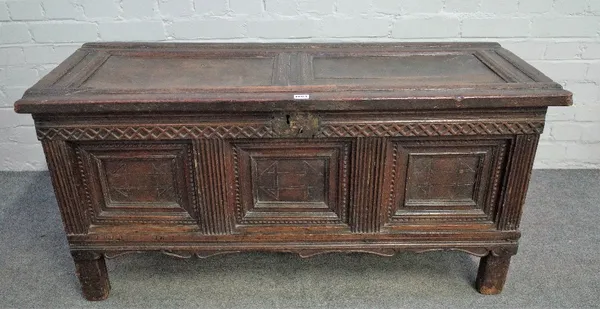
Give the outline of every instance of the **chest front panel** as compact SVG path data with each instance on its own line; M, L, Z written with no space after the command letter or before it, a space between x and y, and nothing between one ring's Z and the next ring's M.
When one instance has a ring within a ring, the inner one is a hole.
M116 122L104 120L94 127L77 127L83 120L47 125L39 123L38 134L49 142L64 141L76 167L77 193L86 201L79 206L88 216L87 224L106 233L112 227L121 231L132 223L167 229L183 226L185 231L195 231L193 235L234 235L272 233L305 234L310 233L356 234L367 233L385 234L409 231L449 230L453 231L476 230L492 231L506 229L500 225L505 199L506 170L516 150L518 136L537 136L543 127L537 112L512 116L475 119L470 115L454 115L447 120L421 119L415 114L405 118L400 115L348 115L325 113L243 115L231 122L186 115L175 125L168 117L152 124L140 120L126 125L126 116Z

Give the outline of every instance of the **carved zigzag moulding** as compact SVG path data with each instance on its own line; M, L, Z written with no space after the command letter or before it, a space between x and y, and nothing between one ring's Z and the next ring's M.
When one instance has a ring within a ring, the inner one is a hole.
M197 125L154 125L132 126L72 127L37 127L37 137L41 140L106 140L178 139L221 138L233 139L242 138L270 138L295 137L286 132L278 132L269 124L255 125L229 125L225 126ZM531 134L541 134L544 126L543 121L512 122L508 121L488 122L414 123L352 124L323 124L313 137L409 137L494 135Z

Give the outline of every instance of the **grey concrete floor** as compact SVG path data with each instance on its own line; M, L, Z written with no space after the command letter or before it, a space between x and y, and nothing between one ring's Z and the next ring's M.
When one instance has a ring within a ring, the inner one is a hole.
M129 255L110 260L108 264L112 288L111 296L104 302L86 302L81 295L47 173L0 173L0 308L327 308L600 308L600 170L534 171L521 228L523 234L519 254L513 258L508 280L503 294L495 296L481 296L473 288L478 259L462 253L442 252L419 254L399 254L390 258L359 254L330 254L303 260L296 255L253 253L221 256L204 260L194 259L182 260L159 254Z

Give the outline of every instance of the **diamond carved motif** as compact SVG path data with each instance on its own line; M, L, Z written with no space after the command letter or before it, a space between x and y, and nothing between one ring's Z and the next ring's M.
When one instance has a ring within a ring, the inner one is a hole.
M415 200L445 200L452 201L469 200L473 202L474 190L475 185L479 168L479 159L477 156L453 157L447 157L437 158L433 156L418 156L413 158L408 171L410 182L409 180L407 191L407 199L409 203Z
M324 186L325 186L325 160L267 160L263 159L255 161L257 172L256 176L257 182L257 190L256 195L259 202L273 202L277 201L300 202L323 202L325 198Z
M164 160L153 160L145 161L127 162L122 161L105 161L104 163L110 202L125 203L134 203L145 202L160 203L177 202L175 194L173 179L172 163Z

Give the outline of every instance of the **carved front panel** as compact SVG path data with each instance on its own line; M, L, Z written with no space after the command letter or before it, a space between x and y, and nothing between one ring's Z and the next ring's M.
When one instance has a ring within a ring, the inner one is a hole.
M243 225L268 224L345 224L347 220L348 169L349 147L348 143L334 142L302 142L265 141L258 143L234 143L234 157L237 222Z
M154 223L195 222L194 196L192 188L191 153L189 145L170 143L161 144L155 143L91 143L79 145L77 151L80 161L82 177L88 200L90 214L94 223L113 222L113 223L126 222Z
M390 183L390 196L388 218L388 226L399 227L403 225L412 226L426 224L467 224L478 223L482 227L492 227L495 217L495 211L498 201L501 174L501 170L504 164L507 140L449 140L447 141L420 141L416 142L398 141L393 142L392 169L389 175Z
M409 160L406 195L406 206L413 206L437 204L441 206L457 204L475 205L477 200L478 178L481 173L482 162L484 158L484 154L470 153L468 154L411 154Z
M253 177L256 181L255 191L254 193L257 199L256 207L260 207L260 204L279 203L284 207L295 202L303 203L308 202L325 202L325 189L326 185L325 181L327 160L323 159L310 159L300 160L286 159L282 160L274 159L257 159L253 161Z
M105 174L103 178L103 189L109 197L107 206L109 207L114 204L136 204L143 203L147 205L166 204L177 204L173 172L175 163L172 157L163 159L138 161L126 160L103 160L101 172Z

